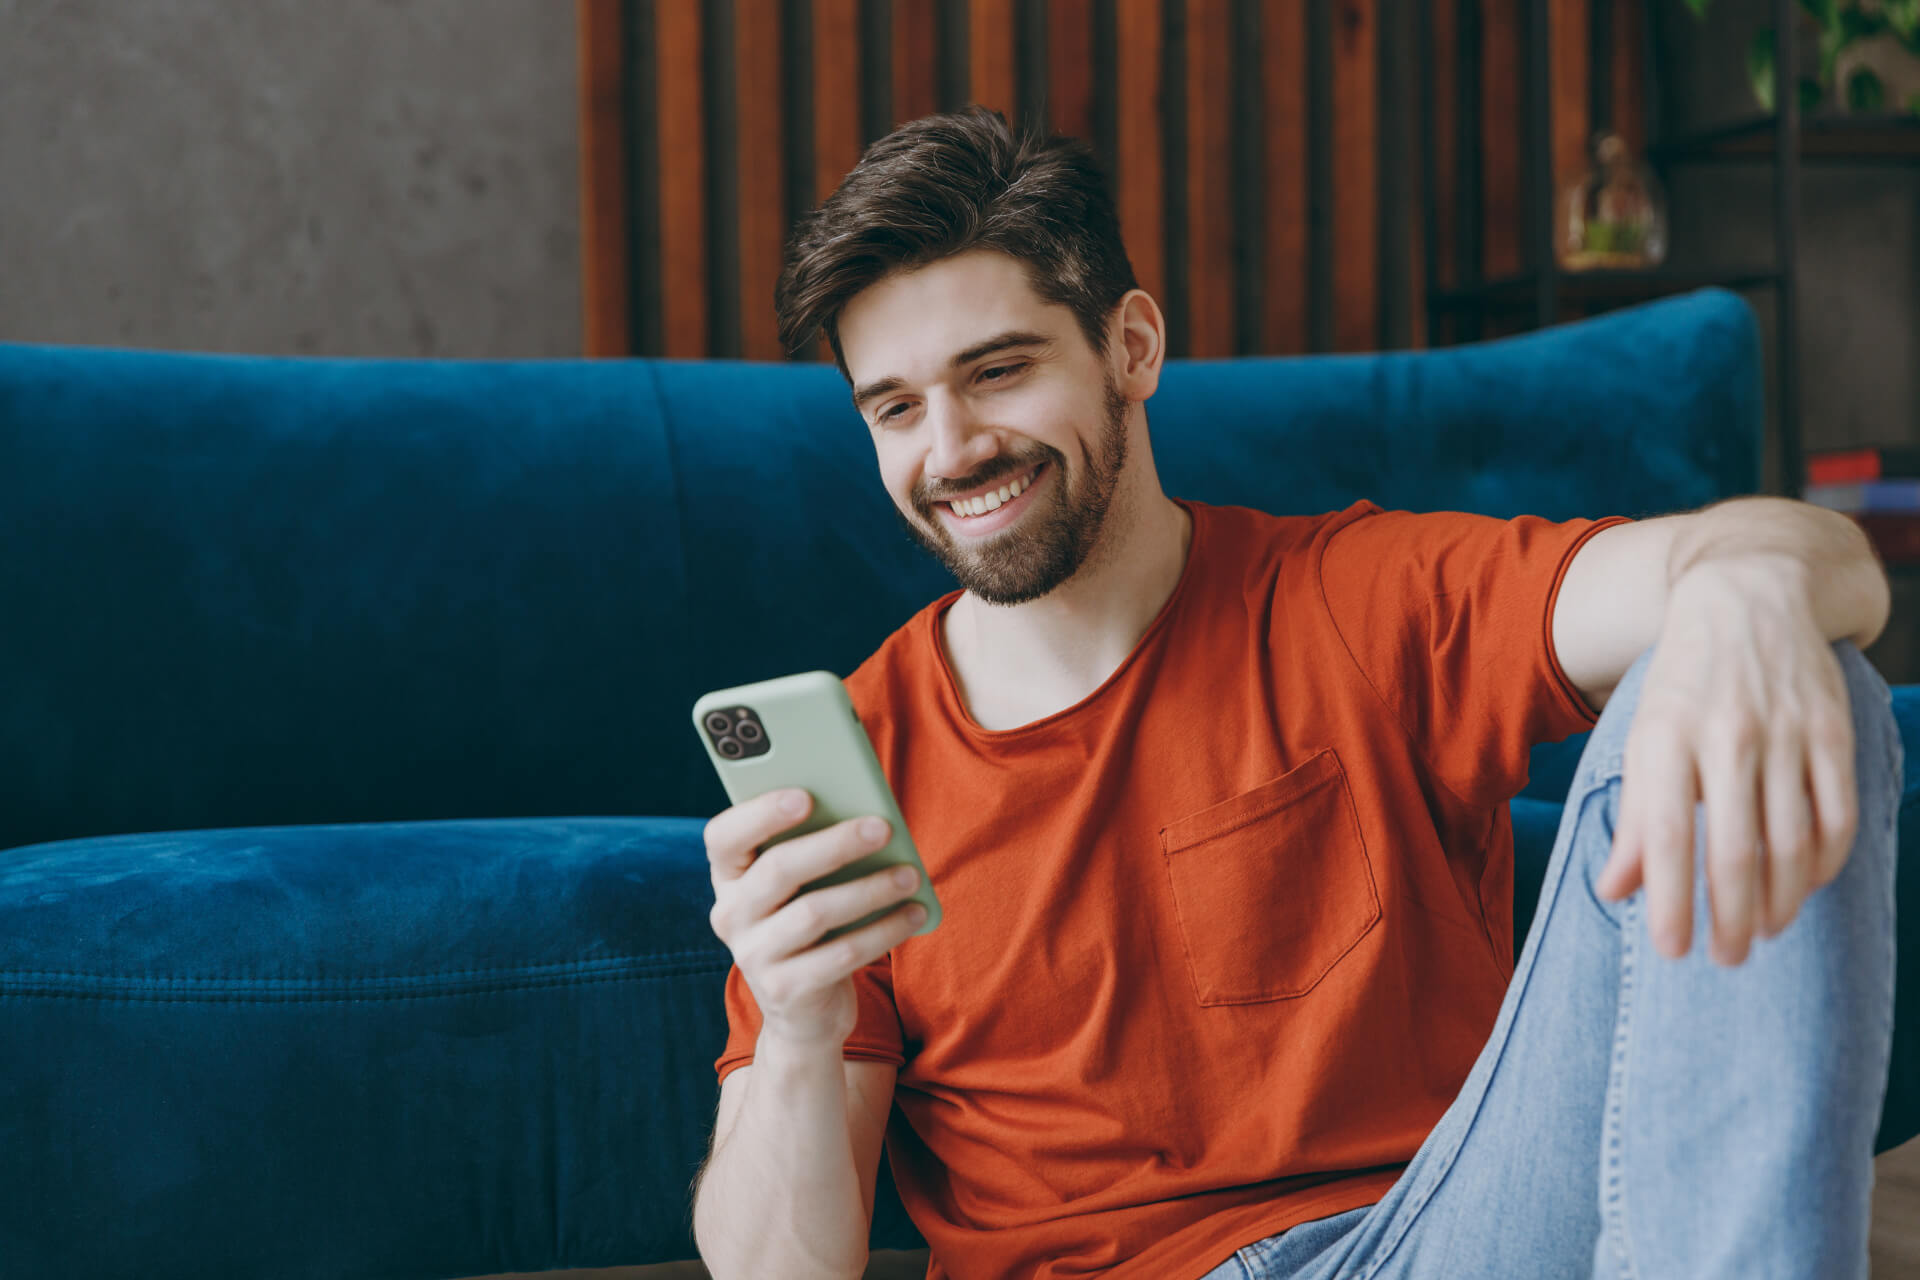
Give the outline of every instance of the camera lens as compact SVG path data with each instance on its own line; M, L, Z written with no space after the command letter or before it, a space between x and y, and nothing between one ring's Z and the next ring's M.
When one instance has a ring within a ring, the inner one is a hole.
M715 711L707 714L704 721L705 726L709 732L715 735L727 734L732 724L725 712Z
M743 743L757 743L763 736L762 729L758 722L743 716L735 727L734 731Z
M731 759L738 759L744 754L745 750L741 743L730 737L721 737L717 743L717 749L722 756Z

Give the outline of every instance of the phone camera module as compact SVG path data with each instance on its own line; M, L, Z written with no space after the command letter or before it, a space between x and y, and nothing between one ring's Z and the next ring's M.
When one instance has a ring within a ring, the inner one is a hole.
M770 750L771 745L763 724L751 708L742 706L711 711L702 717L702 723L713 742L715 751L727 760L741 760L765 754Z

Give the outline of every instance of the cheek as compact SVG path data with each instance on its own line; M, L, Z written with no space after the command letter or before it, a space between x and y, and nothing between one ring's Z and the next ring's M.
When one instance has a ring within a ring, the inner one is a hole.
M878 467L883 486L896 504L904 510L911 510L910 496L917 474L915 455L899 443L876 439L876 452Z

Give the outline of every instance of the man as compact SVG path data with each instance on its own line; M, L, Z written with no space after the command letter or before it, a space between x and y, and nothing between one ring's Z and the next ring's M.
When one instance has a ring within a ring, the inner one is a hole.
M1145 416L1166 352L1162 312L1135 283L1100 176L1079 144L1011 134L999 116L976 109L914 122L882 140L794 236L777 304L791 346L823 327L872 436L883 482L909 528L963 584L896 632L847 682L944 906L942 927L921 937L916 907L819 946L821 933L905 896L891 872L795 898L798 886L883 844L886 824L864 819L755 852L807 812L807 796L775 793L725 811L708 825L716 930L734 954L716 1141L695 1201L696 1237L716 1277L857 1277L863 1269L881 1139L938 1277L1863 1276L1872 1148L1891 1044L1893 816L1899 749L1885 689L1857 653L1885 625L1889 588L1868 546L1849 521L1791 501L1755 498L1641 523L1348 511L1290 518L1169 499L1158 485ZM1524 785L1529 747L1592 726L1600 709L1520 965L1511 966L1509 800Z

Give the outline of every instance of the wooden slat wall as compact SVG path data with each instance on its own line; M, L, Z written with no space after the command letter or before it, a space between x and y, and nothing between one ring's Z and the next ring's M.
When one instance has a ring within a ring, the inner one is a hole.
M1236 344L1234 294L1236 283L1232 157L1230 13L1228 0L1187 0L1185 11L1185 103L1187 332L1184 352L1197 358L1234 355Z
M1334 300L1333 345L1339 351L1371 351L1379 346L1379 240L1377 79L1379 48L1378 0L1333 0L1332 49L1333 103L1331 173Z
M1442 287L1467 275L1511 276L1525 268L1524 15L1537 0L579 0L585 293L589 352L782 359L771 304L791 217L828 195L885 126L973 101L1090 141L1108 169L1136 275L1176 321L1170 342L1175 356L1367 350L1425 341L1426 212L1390 192L1420 189L1382 163L1419 164L1418 129L1382 118L1380 102L1416 103L1420 95L1382 78L1413 35L1424 3L1431 47L1411 49L1412 66L1432 59L1436 276ZM1552 26L1555 169L1569 173L1584 155L1592 123L1588 101L1609 98L1615 126L1644 142L1636 0L1543 0ZM1594 72L1584 54L1592 31L1611 31L1614 65Z
M585 355L600 357L624 355L633 349L628 276L629 240L628 192L631 179L626 144L625 70L627 43L624 7L613 0L576 0L576 32L581 73L580 120L582 158L581 207L582 260L592 268L583 272Z
M1264 283L1258 351L1301 352L1310 349L1310 278L1307 0L1265 0L1260 16L1261 101L1264 126L1262 224Z

